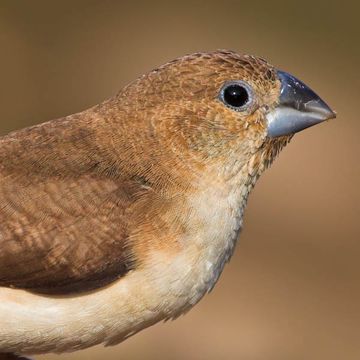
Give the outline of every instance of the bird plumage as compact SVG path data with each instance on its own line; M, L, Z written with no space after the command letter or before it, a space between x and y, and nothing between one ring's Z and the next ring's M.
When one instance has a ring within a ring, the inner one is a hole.
M0 351L27 353L70 351L100 343L114 344L158 321L175 317L191 308L213 287L232 252L241 228L243 211L250 191L258 177L290 139L291 135L274 138L267 137L265 114L278 105L281 85L274 68L262 59L227 51L217 51L210 53L198 53L181 58L160 67L134 81L112 98L84 112L11 133L0 139ZM254 98L245 111L235 111L220 101L218 94L224 82L239 79L246 81L253 88Z

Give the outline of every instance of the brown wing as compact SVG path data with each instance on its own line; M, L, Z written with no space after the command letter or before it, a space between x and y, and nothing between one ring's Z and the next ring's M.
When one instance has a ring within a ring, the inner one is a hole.
M89 290L106 284L123 275L133 267L135 259L127 242L129 230L129 212L136 196L143 191L140 185L120 177L114 164L97 146L98 141L96 133L86 121L74 117L69 120L59 120L11 134L0 140L0 286L8 286L46 293L65 293Z

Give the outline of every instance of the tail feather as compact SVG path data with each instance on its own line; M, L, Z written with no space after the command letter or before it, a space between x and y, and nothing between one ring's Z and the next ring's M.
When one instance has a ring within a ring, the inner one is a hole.
M11 353L0 353L0 360L35 360L22 356Z

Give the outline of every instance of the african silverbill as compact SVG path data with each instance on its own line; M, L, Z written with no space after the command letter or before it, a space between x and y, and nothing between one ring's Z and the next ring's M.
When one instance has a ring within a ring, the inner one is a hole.
M124 88L114 97L88 110L8 134L0 139L0 352L23 354L72 351L98 344L113 345L159 321L175 318L190 309L213 287L232 253L242 225L242 218L248 195L257 179L296 132L334 117L334 112L309 88L290 74L278 70L262 59L229 51L216 51L209 53L197 53L174 60L142 76Z

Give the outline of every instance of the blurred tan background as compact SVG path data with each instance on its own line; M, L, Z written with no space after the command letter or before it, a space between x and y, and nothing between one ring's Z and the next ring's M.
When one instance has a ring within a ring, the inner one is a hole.
M36 356L38 360L132 359L227 359L260 360L335 359L360 360L360 144L359 93L360 85L359 8L354 1L204 1L154 2L94 1L0 0L0 129L1 133L82 110L112 95L128 82L145 72L173 58L195 51L227 48L264 57L280 68L293 73L318 92L338 113L337 119L298 134L269 171L263 175L250 198L245 219L245 226L235 254L214 291L188 314L173 322L157 325L112 348L98 347L66 355Z

